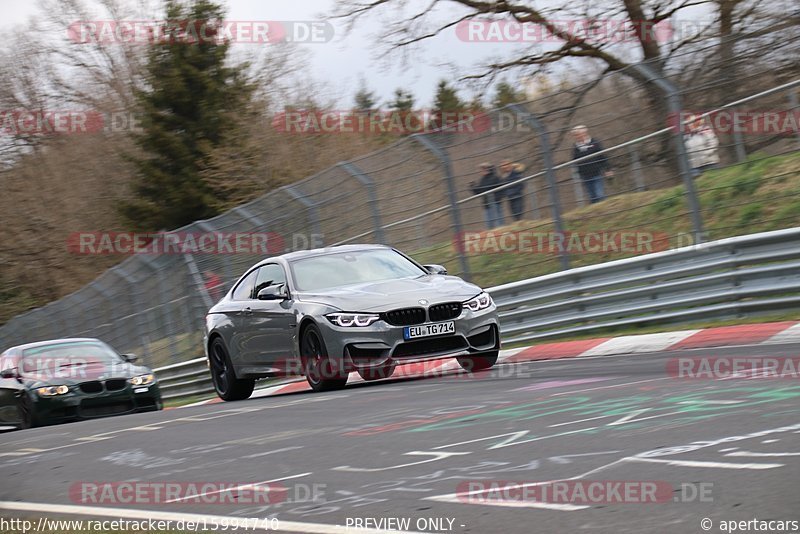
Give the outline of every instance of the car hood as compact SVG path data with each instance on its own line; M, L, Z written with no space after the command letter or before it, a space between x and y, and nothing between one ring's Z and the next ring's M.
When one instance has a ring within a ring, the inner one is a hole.
M350 285L345 287L328 289L317 292L298 292L295 297L301 301L309 301L328 305L345 311L358 312L382 312L400 308L420 306L420 300L427 300L430 305L444 302L465 301L479 294L482 290L477 286L454 276L431 275L417 278L392 280Z
M40 372L26 372L22 377L25 384L30 387L38 387L50 385L76 385L87 381L102 380L113 378L127 378L152 372L149 368L135 365L125 362L111 364L96 362L89 362L83 365L58 369L45 369Z

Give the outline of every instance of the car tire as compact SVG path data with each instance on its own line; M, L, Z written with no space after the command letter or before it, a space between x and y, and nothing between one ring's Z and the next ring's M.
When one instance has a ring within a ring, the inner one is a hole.
M309 324L303 331L300 344L300 351L304 373L311 388L315 391L327 391L345 388L349 373L340 370L334 371L330 358L319 328L314 324Z
M496 364L500 352L496 350L471 356L459 357L456 358L460 366L465 370L469 372L476 372L486 370L492 367Z
M17 406L21 429L28 429L38 426L38 422L35 415L31 401L27 395L24 394L18 398Z
M255 379L241 379L236 377L231 361L224 343L221 338L216 338L211 345L209 353L209 362L213 385L218 396L225 401L234 401L248 399L251 395L255 385Z
M391 377L394 372L397 365L394 361L392 363L370 368L360 369L357 370L358 374L366 381L372 381Z

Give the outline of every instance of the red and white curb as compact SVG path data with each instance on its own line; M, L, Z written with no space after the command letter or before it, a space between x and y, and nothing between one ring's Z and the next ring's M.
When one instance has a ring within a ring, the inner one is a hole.
M579 357L630 354L704 348L710 348L743 345L800 343L800 321L780 322L742 325L659 333L540 344L528 347L501 350L498 363L512 364L531 361ZM454 359L439 360L398 366L391 379L437 376L461 369ZM254 391L252 398L299 392L311 390L304 378L297 381L273 386ZM187 407L222 402L219 397L183 406ZM352 373L348 383L364 382L357 373Z

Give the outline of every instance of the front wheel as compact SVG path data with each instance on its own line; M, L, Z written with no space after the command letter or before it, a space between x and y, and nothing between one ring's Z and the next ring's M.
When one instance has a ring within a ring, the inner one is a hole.
M216 338L212 343L210 350L210 367L213 385L218 396L225 401L230 401L243 400L249 398L253 391L255 383L255 379L240 379L236 377L228 354L224 344L221 338Z
M326 391L344 388L348 379L348 373L335 369L329 357L319 328L315 324L311 324L303 330L300 346L301 356L306 378L313 391Z
M23 395L18 398L17 405L19 420L19 425L21 429L29 429L37 426L37 421L35 415L35 410L30 400L27 395Z
M465 370L471 372L475 372L485 370L490 368L496 364L500 352L496 350L471 356L459 357L456 358L460 366Z

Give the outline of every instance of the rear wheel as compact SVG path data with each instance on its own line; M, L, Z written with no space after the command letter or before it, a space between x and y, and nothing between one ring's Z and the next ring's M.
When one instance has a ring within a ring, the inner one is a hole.
M369 381L389 378L395 370L397 364L393 361L392 363L370 368L356 370L358 373L364 380Z
M465 370L471 372L475 372L489 369L496 364L500 351L496 350L471 356L460 357L456 358L460 366Z
M216 338L212 343L210 350L210 366L213 384L216 392L219 397L226 401L233 401L246 399L250 397L253 391L255 383L255 379L240 379L236 377L228 354L224 344L221 338Z
M329 357L319 328L315 324L311 324L304 329L300 345L301 354L305 375L309 384L314 391L326 391L344 388L348 379L348 373L335 369Z

